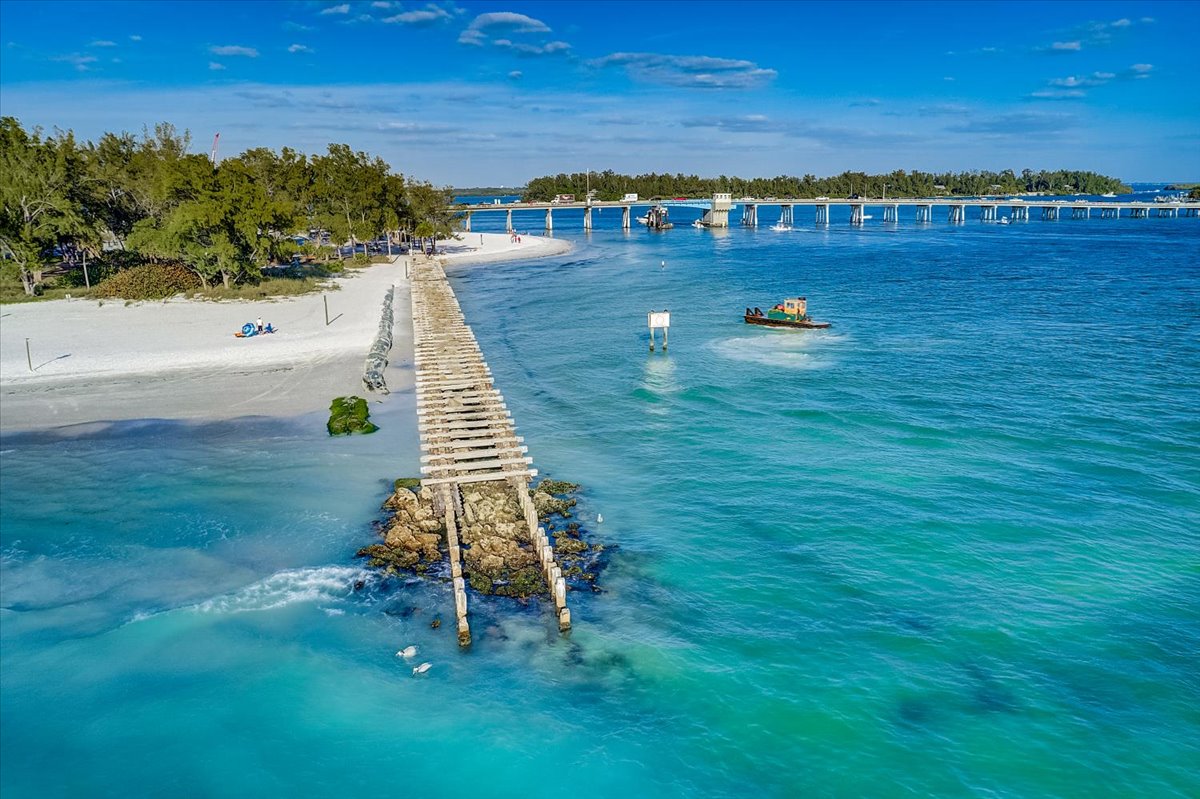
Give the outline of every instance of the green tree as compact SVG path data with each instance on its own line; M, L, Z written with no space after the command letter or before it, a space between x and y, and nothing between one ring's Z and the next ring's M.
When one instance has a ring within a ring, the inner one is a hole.
M78 184L79 163L73 138L68 134L42 140L39 129L27 134L14 117L2 117L0 121L0 257L11 259L18 268L25 294L32 296L36 290L35 269L54 259L54 249L60 240L77 236L86 230L86 222L72 188Z

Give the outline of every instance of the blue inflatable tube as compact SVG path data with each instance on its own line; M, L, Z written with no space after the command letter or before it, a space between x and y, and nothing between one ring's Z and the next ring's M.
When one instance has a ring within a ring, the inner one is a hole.
M256 334L256 328L254 324L249 322L244 324L242 328L242 334L247 337L252 336Z

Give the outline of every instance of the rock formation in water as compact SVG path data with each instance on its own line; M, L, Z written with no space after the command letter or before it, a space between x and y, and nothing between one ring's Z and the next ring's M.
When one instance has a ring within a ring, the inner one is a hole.
M531 543L516 490L511 483L499 481L464 485L461 493L462 513L458 520L464 577L474 592L519 598L548 595L549 590ZM407 571L422 574L443 560L447 548L443 512L430 488L419 488L418 480L396 480L396 490L383 505L393 514L381 525L382 542L362 548L357 555L368 559L368 565L392 573ZM580 523L572 521L554 535L554 550L571 588L592 587L600 567L599 556L605 547L584 542ZM569 519L577 500L567 495L580 490L578 485L561 481L544 480L530 493L539 518L551 532L555 521Z

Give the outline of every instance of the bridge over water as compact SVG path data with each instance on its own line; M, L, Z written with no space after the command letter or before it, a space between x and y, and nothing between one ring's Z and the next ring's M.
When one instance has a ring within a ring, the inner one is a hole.
M531 202L485 205L459 205L453 209L465 215L465 229L470 232L472 215L486 213L506 213L506 229L512 230L513 211L545 211L545 230L553 230L554 211L582 210L583 230L592 230L592 210L622 209L622 229L631 229L634 208L647 208L658 205L699 209L707 212L708 227L729 227L729 211L742 208L741 225L751 227L758 226L758 210L763 207L779 207L781 223L792 225L796 208L812 207L817 225L829 225L831 208L849 208L850 224L861 225L868 218L868 208L879 208L884 222L900 223L901 209L912 209L915 222L930 223L940 216L952 223L965 223L968 208L978 208L980 221L999 221L1004 215L1001 209L1008 209L1007 217L1013 221L1026 221L1037 215L1043 220L1103 218L1200 217L1200 201L1154 202L1006 197L1002 198L853 198L841 199L819 198L733 198L727 194L717 194L711 199L641 200L635 201Z

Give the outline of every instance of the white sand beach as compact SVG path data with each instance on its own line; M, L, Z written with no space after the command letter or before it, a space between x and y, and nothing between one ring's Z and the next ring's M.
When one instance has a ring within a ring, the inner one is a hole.
M339 289L326 292L331 323L326 326L324 300L320 294L274 300L215 302L177 299L126 304L122 301L66 300L0 306L0 430L5 432L128 419L221 419L248 416L292 416L326 408L334 396L363 393L361 380L365 358L375 336L386 291L396 286L394 342L386 377L390 391L403 391L412 387L412 332L405 255L389 263L352 271L332 281ZM446 266L546 256L569 251L570 243L526 235L518 245L507 234L463 233L458 240L438 243ZM236 339L234 332L259 317L279 330L275 334ZM25 352L27 338L33 370Z

